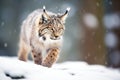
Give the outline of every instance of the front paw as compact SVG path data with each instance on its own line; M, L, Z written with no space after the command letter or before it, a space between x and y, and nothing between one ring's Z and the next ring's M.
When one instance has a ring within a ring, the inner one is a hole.
M47 51L49 52L52 53L50 52L55 53L59 53L60 51L60 49L58 48L52 48Z

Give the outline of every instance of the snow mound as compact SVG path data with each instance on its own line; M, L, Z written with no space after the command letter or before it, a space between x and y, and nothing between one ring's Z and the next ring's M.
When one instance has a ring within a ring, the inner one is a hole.
M0 57L0 80L120 80L120 71L116 69L107 68L103 66L97 65L88 65L87 63L83 62L65 62L60 64L56 64L51 68L49 68L34 64L35 63L28 61L30 62L25 62L21 61L16 58L4 57Z

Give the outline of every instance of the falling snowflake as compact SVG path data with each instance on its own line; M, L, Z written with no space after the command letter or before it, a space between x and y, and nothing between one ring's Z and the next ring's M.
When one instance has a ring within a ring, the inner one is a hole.
M98 25L98 20L96 16L90 13L88 13L84 15L83 20L87 27L92 28L96 28Z
M112 1L109 1L109 4L112 5Z
M1 26L4 26L5 23L3 22L1 22Z
M6 43L4 43L4 47L7 47L9 45Z
M97 2L96 5L99 6L101 5Z
M113 32L110 32L106 34L105 39L105 44L109 47L115 47L118 41L117 37L116 36Z
M98 48L101 49L101 45L98 45Z

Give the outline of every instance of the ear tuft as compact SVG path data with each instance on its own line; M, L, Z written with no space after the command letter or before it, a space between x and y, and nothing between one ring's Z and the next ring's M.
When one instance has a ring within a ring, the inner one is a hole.
M69 12L71 8L69 6L66 10L67 14Z
M44 5L43 7L43 11L44 13L46 9Z

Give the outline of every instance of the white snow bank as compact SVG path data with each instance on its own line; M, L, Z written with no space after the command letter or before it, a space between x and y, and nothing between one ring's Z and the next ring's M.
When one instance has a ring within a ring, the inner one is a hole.
M0 80L120 80L120 71L118 70L107 68L103 66L97 65L88 65L87 63L83 62L67 62L59 64L54 64L52 68L48 68L38 65L37 65L32 62L25 62L18 60L16 59L18 58L1 57L0 58Z

